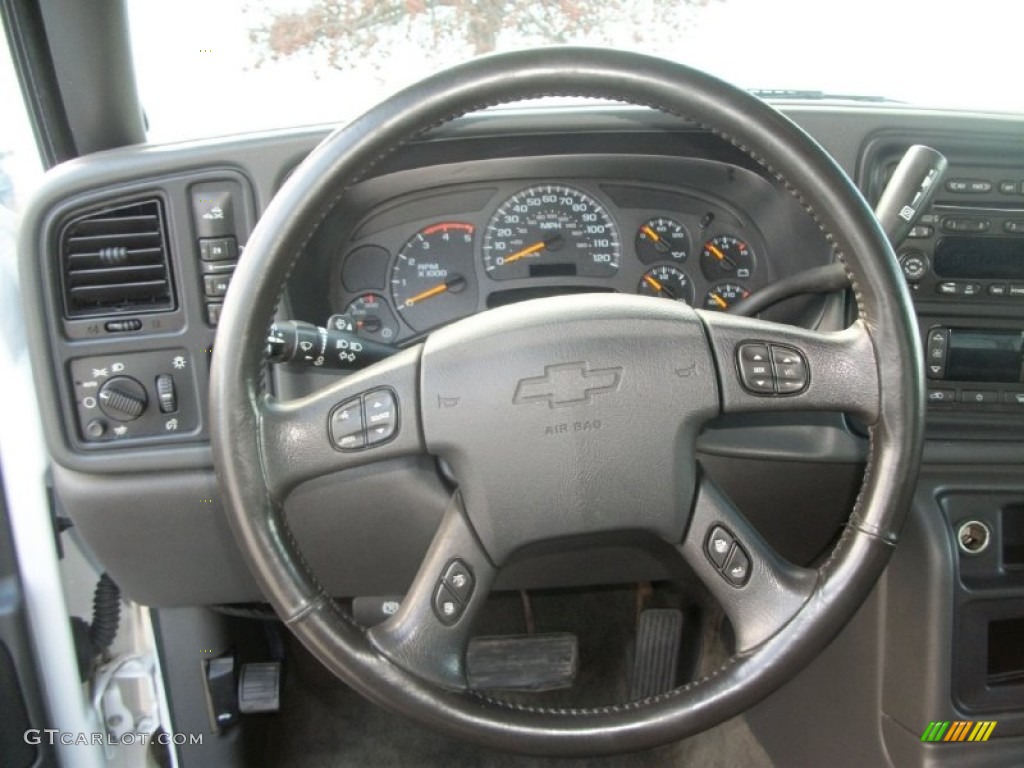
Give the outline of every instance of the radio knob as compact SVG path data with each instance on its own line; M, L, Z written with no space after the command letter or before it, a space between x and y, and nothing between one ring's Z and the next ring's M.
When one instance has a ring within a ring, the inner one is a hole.
M916 282L922 279L929 269L930 263L927 256L919 251L908 251L900 256L899 262L903 275L908 282Z

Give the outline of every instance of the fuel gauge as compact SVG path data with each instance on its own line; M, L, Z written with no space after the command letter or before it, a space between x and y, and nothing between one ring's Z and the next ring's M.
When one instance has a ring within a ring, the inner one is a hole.
M713 287L706 296L704 304L706 309L717 311L725 311L736 302L749 296L751 292L737 284L729 283L725 283Z
M661 265L646 272L641 279L637 290L639 294L677 300L691 305L694 297L694 290L691 282L686 274L678 268L668 265Z

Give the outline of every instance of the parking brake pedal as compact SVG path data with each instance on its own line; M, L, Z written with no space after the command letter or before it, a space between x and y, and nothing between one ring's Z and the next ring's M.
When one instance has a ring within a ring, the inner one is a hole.
M471 639L466 655L467 677L471 689L498 691L545 691L570 687L575 679L578 666L578 643L575 635L568 633L551 633L547 634L481 637Z
M279 712L280 706L280 694L281 664L277 662L246 663L242 667L238 685L238 710L244 714L267 713Z
M683 613L677 609L644 609L640 615L637 629L636 646L631 689L631 701L667 692L675 688L683 625Z

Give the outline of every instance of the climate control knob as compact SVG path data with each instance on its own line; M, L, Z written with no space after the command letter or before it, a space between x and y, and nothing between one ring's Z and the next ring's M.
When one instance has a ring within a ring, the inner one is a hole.
M106 381L100 388L97 395L98 404L103 413L112 419L124 422L133 421L143 414L148 403L148 396L144 386L134 378L126 376L117 376Z

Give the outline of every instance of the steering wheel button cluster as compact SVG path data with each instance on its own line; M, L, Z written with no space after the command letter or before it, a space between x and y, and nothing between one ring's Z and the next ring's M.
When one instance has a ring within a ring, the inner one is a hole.
M736 587L743 587L749 579L750 573L750 559L744 548L726 528L720 525L716 525L711 530L705 543L705 553L718 572L732 585Z
M394 435L397 428L397 404L392 391L385 389L368 392L363 396L367 438L367 445L375 445L387 441Z
M750 561L749 557L742 547L737 543L733 550L725 567L722 572L727 581L735 587L743 587L747 582L750 575Z
M728 531L720 526L716 526L712 530L707 543L707 555L717 569L723 568L732 549L734 543L734 539Z
M343 450L356 450L366 446L366 437L363 422L361 399L357 397L347 401L338 406L331 415L330 428L332 441L339 448Z
M460 602L467 603L473 591L475 584L472 573L461 560L455 559L447 566L442 577L442 581L456 597Z
M786 395L799 393L806 388L809 380L808 366L803 353L792 347L761 342L747 342L738 346L739 371L742 384L749 392L760 395L773 394L781 394Z

